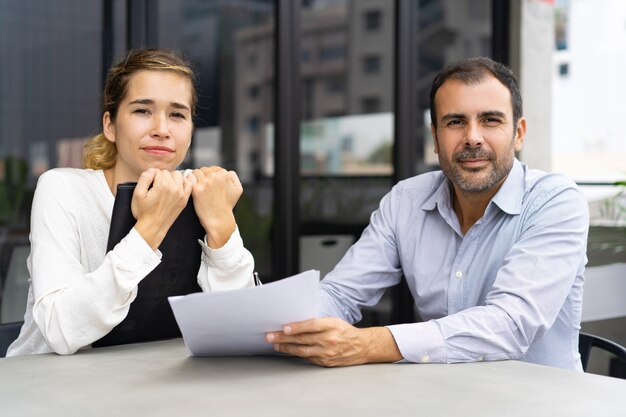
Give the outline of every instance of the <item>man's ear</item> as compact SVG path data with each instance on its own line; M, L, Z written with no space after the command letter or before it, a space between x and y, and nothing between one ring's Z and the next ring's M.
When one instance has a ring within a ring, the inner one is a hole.
M430 126L434 144L434 153L437 154L439 153L438 148L438 143L436 131L436 127L431 122Z
M526 120L524 117L520 117L517 122L515 134L515 151L518 152L522 149L526 133Z
M116 139L115 130L115 126L108 111L103 114L102 122L103 130L103 134L107 140L115 144Z

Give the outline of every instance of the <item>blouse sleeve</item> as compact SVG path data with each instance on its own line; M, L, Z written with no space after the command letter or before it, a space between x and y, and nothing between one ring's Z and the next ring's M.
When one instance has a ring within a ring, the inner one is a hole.
M50 172L40 177L32 205L31 228L31 248L30 269L34 299L33 318L51 349L60 354L71 354L99 339L122 321L127 314L130 304L136 297L138 283L161 262L159 253L152 250L134 228L113 250L106 254L103 263L92 271L88 271L81 261L87 256L84 252L88 251L81 243L81 232L76 214L83 210L92 210L96 207L76 207L81 204L72 199L72 192L68 192L68 186L60 175Z
M217 249L213 249L208 246L205 237L204 241L198 241L202 248L201 263L198 274L198 283L202 290L207 292L214 291L221 291L238 289L253 286L254 259L249 251L245 249L238 228L236 228L226 244L222 247Z

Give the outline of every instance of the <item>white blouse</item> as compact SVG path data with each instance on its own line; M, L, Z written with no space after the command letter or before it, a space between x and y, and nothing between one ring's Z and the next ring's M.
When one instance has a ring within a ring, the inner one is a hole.
M54 352L61 354L72 354L104 336L126 317L131 303L137 295L138 283L161 262L160 251L153 251L134 228L107 254L106 245L114 199L102 170L58 168L44 173L39 179L33 201L31 220L31 252L27 262L31 280L24 323L19 336L8 349L7 356ZM205 242L199 242L202 248L201 263L198 273L198 283L203 291L217 291L238 289L254 285L253 279L254 259L245 248L237 228L222 248L210 249Z

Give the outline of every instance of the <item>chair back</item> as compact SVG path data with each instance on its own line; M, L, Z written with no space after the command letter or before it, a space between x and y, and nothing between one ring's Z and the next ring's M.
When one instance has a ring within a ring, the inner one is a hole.
M626 348L614 342L604 338L594 335L582 332L579 333L579 349L583 370L586 371L592 347L595 347L611 353L622 360L626 362Z
M23 321L27 303L30 284L29 280L30 276L27 267L27 259L30 253L30 245L20 245L14 247L12 251L5 281L3 285L2 298L0 305L0 320L4 323L10 323Z
M6 323L0 324L0 357L5 357L9 346L12 342L16 340L20 332L23 322L16 322L12 323Z

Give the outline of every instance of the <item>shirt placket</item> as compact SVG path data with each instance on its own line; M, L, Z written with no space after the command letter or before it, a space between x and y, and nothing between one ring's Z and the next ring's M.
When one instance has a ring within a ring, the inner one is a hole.
M484 226L482 219L471 227L463 238L458 250L449 276L448 297L448 314L453 314L468 308L467 302L468 298L468 279L472 278L468 274L469 267L476 253L478 245L478 241Z

